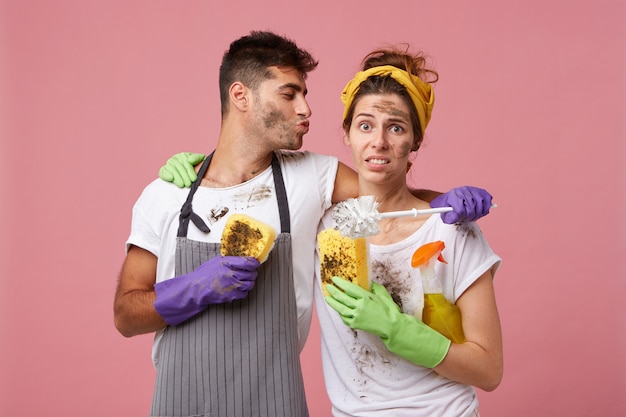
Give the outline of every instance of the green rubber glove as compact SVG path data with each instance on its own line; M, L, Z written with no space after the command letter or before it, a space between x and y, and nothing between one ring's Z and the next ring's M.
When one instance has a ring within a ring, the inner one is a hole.
M180 188L189 188L193 182L197 179L197 175L194 169L194 166L202 162L205 158L204 154L186 152L182 152L172 156L167 160L166 165L162 166L159 171L159 178L168 182L173 182Z
M420 366L432 368L438 365L447 355L451 342L447 338L410 315L402 313L387 291L385 287L377 283L372 282L372 293L350 282L339 277L333 277L333 284L327 284L326 289L330 295L325 297L326 301L340 316L345 324L353 329L366 331L379 336L388 349L399 356Z

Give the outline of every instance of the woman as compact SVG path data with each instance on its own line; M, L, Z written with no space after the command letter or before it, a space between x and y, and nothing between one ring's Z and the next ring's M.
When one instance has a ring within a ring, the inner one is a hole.
M493 289L493 276L502 260L491 250L476 223L447 224L437 214L429 216L386 218L379 222L380 233L370 238L372 292L367 291L345 280L334 278L335 286L327 284L328 297L323 297L320 282L316 289L316 305L321 325L323 362L326 385L335 416L478 416L478 403L474 386L487 391L494 390L501 382L503 365L501 328ZM374 51L364 58L362 69L341 93L344 104L344 142L351 148L355 168L359 176L359 194L376 196L380 212L430 208L430 204L414 196L407 187L406 176L413 157L421 145L434 103L434 96L430 83L437 80L439 74L426 68L424 56L395 49ZM460 309L466 342L455 344L417 319L402 305L403 293L423 294L419 273L410 264L412 254L419 247L432 241L444 241L447 264L437 263L437 272L443 280L444 295ZM330 211L323 220L323 228L334 227Z

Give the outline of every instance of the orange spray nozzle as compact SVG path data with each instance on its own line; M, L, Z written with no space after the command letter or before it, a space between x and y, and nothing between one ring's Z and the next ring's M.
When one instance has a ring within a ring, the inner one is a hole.
M436 241L434 242L428 243L422 246L415 251L412 257L411 265L415 268L425 264L431 259L436 256L438 260L444 263L448 263L443 257L441 253L445 247L444 241Z

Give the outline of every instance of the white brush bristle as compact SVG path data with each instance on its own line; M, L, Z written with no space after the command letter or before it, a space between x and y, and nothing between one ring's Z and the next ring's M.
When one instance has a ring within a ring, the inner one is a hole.
M377 209L379 203L376 201L374 196L362 196L357 198L351 198L345 201L338 203L333 210L332 216L335 222L335 228L339 230L342 235L353 238L366 237L375 235L379 233L378 222L381 218L380 214Z

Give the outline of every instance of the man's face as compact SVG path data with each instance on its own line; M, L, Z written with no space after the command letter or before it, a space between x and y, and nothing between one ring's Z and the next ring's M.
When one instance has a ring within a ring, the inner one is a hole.
M285 68L271 67L274 78L266 80L261 83L255 96L255 109L258 119L256 125L257 133L263 140L262 144L267 145L274 150L282 149L291 150L296 150L301 148L303 141L303 137L309 130L309 118L311 114L311 110L305 97L307 93L306 84L300 72L291 68Z

